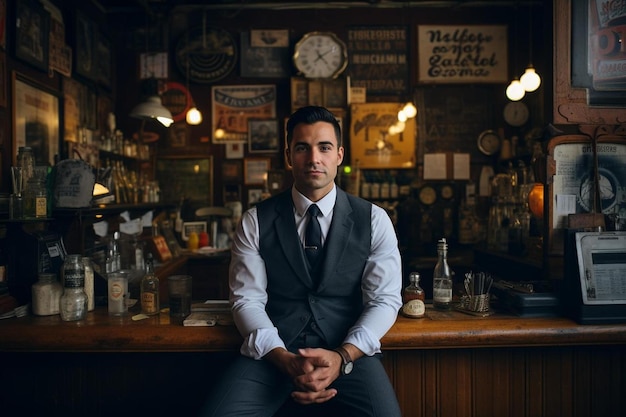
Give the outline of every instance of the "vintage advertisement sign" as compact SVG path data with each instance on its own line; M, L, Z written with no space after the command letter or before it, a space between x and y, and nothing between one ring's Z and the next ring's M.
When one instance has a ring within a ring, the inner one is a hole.
M415 131L416 127L415 118L408 119L404 124L402 130L397 129L398 123L397 115L403 104L399 103L366 103L351 105L351 122L349 134L350 144L351 165L361 168L377 168L381 169L402 168L411 168L415 166L415 154L416 144Z
M508 49L507 30L506 26L488 25L464 25L460 26L438 25L418 25L418 83L504 83L508 82Z
M349 72L352 87L365 87L368 95L404 95L408 90L407 28L403 26L374 26L372 27L355 27L348 30Z
M626 37L626 1L591 0L589 19L589 39L593 87L597 90L617 90L626 91L626 49L623 44Z
M212 103L213 139L214 143L225 142L248 142L248 119L276 119L276 85L242 85L240 86L212 86Z

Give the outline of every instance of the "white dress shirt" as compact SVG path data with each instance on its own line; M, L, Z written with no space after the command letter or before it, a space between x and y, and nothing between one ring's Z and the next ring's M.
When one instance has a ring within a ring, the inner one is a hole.
M229 269L230 299L235 323L245 339L240 351L243 355L256 359L260 359L275 348L286 346L265 310L267 299L267 278L264 262L260 255L259 228L256 206L244 212L237 229L232 246L230 270ZM400 256L394 227L387 213L380 206L372 205L371 227L372 235L370 256L366 263L361 284L364 309L361 315L344 339L344 343L353 344L368 356L380 352L380 340L396 320L398 311L402 304L401 297L402 281ZM337 191L334 187L325 197L316 202L323 215L318 217L322 233L322 243L324 243L331 224ZM312 202L292 187L295 220L300 239L303 245L307 219L307 209Z

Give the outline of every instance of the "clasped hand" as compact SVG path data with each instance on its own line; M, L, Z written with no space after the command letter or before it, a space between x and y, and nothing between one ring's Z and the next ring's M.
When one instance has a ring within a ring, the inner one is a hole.
M337 390L333 388L328 388L333 381L340 375L341 358L339 354L331 350L316 348L305 348L298 350L298 354L290 353L285 359L287 360L285 370L292 378L294 385L299 389L292 393L292 398L297 402L303 404L322 403L331 399L337 394Z

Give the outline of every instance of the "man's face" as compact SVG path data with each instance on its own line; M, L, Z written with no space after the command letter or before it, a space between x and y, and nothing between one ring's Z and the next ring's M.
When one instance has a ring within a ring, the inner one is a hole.
M296 189L312 201L318 201L332 189L339 167L343 160L344 151L343 147L339 147L333 126L326 122L317 122L313 124L300 123L296 126L293 132L293 137L287 150L287 158L291 166Z

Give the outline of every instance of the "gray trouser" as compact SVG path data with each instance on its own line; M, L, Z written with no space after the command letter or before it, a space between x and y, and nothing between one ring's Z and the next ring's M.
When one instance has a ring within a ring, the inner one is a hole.
M331 385L339 391L334 398L324 404L300 405L290 400L290 393L295 389L289 377L281 373L269 362L262 360L255 360L242 356L237 358L220 379L202 411L201 417L242 417L246 416L271 417L280 409L279 416L290 417L321 416L400 417L401 414L395 393L378 355L373 357L363 357L357 360L353 372L349 375L340 377Z

